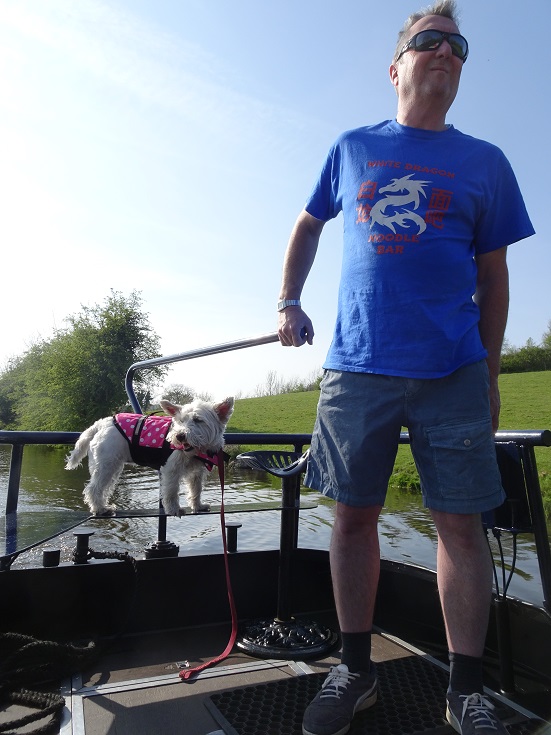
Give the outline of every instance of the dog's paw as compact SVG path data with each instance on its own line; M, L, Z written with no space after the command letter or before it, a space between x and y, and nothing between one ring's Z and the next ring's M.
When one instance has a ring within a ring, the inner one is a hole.
M206 513L210 512L210 505L206 504L199 504L195 505L190 505L192 513L196 514L201 513Z
M173 505L167 502L167 503L163 502L163 507L166 514L172 516L179 517L184 514L184 512L179 505Z
M110 517L115 516L116 512L116 506L107 506L102 508L101 508L94 511L94 515L100 517Z

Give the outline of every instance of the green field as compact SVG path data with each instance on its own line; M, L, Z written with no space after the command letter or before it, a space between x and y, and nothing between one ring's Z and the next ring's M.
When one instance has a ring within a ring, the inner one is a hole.
M231 432L312 433L319 391L311 391L237 400L234 413L226 431ZM500 429L517 430L540 429L551 429L551 371L544 372L503 374L500 379L502 406ZM405 490L415 490L418 486L418 480L408 446L400 446L394 473L391 482ZM551 448L536 448L536 456L547 515L551 517ZM254 449L254 446L243 445L237 450L232 449L232 453Z

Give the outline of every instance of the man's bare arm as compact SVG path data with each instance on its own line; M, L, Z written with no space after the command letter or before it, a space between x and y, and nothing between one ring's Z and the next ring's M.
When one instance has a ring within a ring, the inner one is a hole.
M315 258L320 236L325 223L303 210L299 216L292 231L284 259L282 283L280 293L280 300L287 299L299 300L305 283ZM307 342L312 345L314 334L312 322L302 308L297 306L289 306L279 313L278 329L280 341L283 346L300 346Z
M506 260L507 248L505 247L477 256L476 261L478 270L477 283L477 288L474 299L480 310L479 330L482 342L488 353L487 361L490 375L490 398L493 426L495 432L499 424L500 400L498 382L500 368L501 352L508 314L509 300L509 286L508 269Z

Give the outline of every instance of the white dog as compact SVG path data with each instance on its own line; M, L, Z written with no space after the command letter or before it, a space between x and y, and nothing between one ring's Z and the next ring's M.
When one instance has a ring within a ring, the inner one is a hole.
M125 463L134 463L160 470L161 497L165 513L178 516L182 513L178 499L180 482L184 479L188 490L188 502L193 513L209 511L209 506L200 503L202 489L207 472L216 462L216 454L222 450L224 429L233 411L234 399L230 397L215 405L198 399L182 406L161 399L160 404L167 416L145 416L134 414L119 414L98 420L81 434L67 460L66 469L76 469L88 452L90 477L84 491L85 502L96 515L113 515L117 506L109 505L109 499Z

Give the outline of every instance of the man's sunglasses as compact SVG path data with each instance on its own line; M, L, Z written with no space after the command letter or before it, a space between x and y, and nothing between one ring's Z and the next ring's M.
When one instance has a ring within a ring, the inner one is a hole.
M432 51L438 49L445 39L449 43L453 54L464 62L466 61L468 54L468 42L463 36L457 33L449 33L434 29L427 29L416 34L404 45L396 59L397 62L405 52L411 49L419 52L426 51Z

